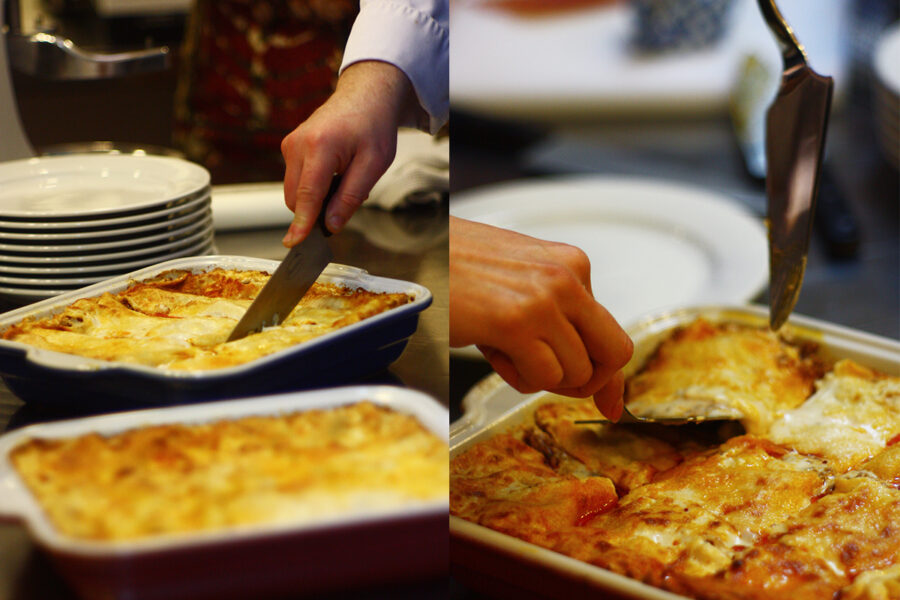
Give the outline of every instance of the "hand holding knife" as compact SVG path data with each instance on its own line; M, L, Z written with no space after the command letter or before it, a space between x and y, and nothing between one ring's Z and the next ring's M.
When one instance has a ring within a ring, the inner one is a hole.
M335 176L323 201L316 224L304 240L293 246L264 287L261 290L230 334L227 341L233 341L259 331L265 327L276 326L283 322L334 257L325 239L331 235L325 224L326 207L340 185L340 176Z

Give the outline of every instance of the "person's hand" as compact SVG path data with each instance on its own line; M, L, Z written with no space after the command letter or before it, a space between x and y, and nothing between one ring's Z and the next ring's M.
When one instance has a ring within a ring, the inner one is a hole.
M325 224L332 233L340 231L390 165L395 155L398 125L416 105L415 95L411 84L404 73L391 64L375 61L356 62L344 70L331 97L282 141L281 148L286 164L284 183L285 203L295 216L283 240L284 246L291 247L305 238L315 223L323 201L335 174L343 174L342 181L334 197L326 207Z
M450 345L456 347L475 344L501 377L519 392L528 393L544 390L575 397L593 397L598 409L611 420L621 417L624 380L621 369L630 359L633 349L632 341L615 320L593 297L590 282L590 263L584 252L570 245L544 241L510 231L451 217L450 226Z

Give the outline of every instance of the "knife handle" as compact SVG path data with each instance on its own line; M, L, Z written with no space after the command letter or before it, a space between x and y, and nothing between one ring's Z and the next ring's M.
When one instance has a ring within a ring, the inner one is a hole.
M342 179L341 175L335 174L332 179L330 186L323 200L317 220L317 224L326 238L332 235L326 224L326 210L331 200L337 191Z
M785 68L790 69L807 64L807 58L805 50L796 37L792 29L786 21L775 4L775 0L758 0L759 7L768 27L773 34L781 49Z

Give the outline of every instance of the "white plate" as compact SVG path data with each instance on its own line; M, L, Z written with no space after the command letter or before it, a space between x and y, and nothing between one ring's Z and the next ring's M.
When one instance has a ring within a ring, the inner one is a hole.
M661 180L576 176L511 182L452 195L449 214L508 229L542 239L572 244L584 250L591 260L591 280L595 297L624 327L643 314L671 306L707 303L744 303L760 293L767 281L768 268L767 237L762 223L729 198L704 189ZM459 356L482 357L473 347L453 350Z
M14 285L8 285L0 286L0 298L17 303L25 303L45 299L78 289L87 285L122 275L134 269L155 264L171 259L212 254L216 250L211 236L193 245L141 261L108 267L111 271L97 276L91 282L69 286L50 287L45 281L43 287L22 287Z
M43 242L47 244L60 243L70 243L74 241L87 242L122 236L129 236L133 239L141 239L142 236L152 235L157 232L171 232L182 227L186 227L209 216L210 212L210 199L206 196L206 202L197 204L194 211L171 218L151 223L121 227L113 229L86 231L68 231L52 230L46 233L28 232L8 232L0 231L0 242L13 244L38 243ZM137 238L134 238L135 234L143 234Z
M873 55L873 64L876 75L886 88L895 95L900 95L900 62L898 58L900 54L900 22L886 29L878 39Z
M51 231L95 231L115 229L136 225L161 223L168 219L203 210L205 204L210 203L211 188L205 188L200 192L171 203L167 203L164 208L155 211L116 217L84 220L38 221L14 221L4 220L0 214L0 229L12 233L29 233Z
M68 266L79 263L100 264L109 264L114 266L121 262L149 256L167 256L169 251L174 251L196 243L203 239L213 236L211 221L206 227L188 237L170 242L137 249L83 254L50 256L34 255L10 255L0 254L0 262L14 266L53 265L60 264Z
M26 266L12 265L5 262L0 262L0 275L9 276L50 278L82 275L87 276L100 275L113 276L129 270L134 270L166 260L171 256L172 252L163 252L158 255L153 255L132 260L121 260L104 263L87 265L79 261L71 261L67 263L55 263L51 266ZM208 242L204 240L191 246L198 247ZM180 256L184 250L177 250Z
M34 158L0 163L0 218L33 220L56 219L77 219L100 216L125 216L132 213L162 210L168 204L200 191L210 183L210 176L207 170L195 163L171 157L105 154L84 154Z
M72 259L76 259L80 256L84 257L88 255L78 253L90 253L100 250L108 250L140 246L166 240L175 241L192 235L199 230L212 228L212 214L208 212L199 222L193 222L181 227L168 231L139 236L132 236L121 239L116 236L107 236L84 243L78 243L47 245L38 245L21 243L0 243L0 251L13 252L19 252L29 254L38 254L44 256L58 254L68 255Z

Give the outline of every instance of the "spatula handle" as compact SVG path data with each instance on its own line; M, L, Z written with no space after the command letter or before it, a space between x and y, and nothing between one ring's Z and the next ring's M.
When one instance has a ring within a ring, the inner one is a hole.
M326 210L330 202L336 193L341 182L342 177L338 174L335 174L332 180L329 188L323 200L317 220L317 225L322 231L324 236L328 237L332 235L326 224Z
M767 25L775 37L781 50L786 70L805 65L807 61L806 52L797 39L792 29L787 23L777 7L774 0L758 0L759 7Z

